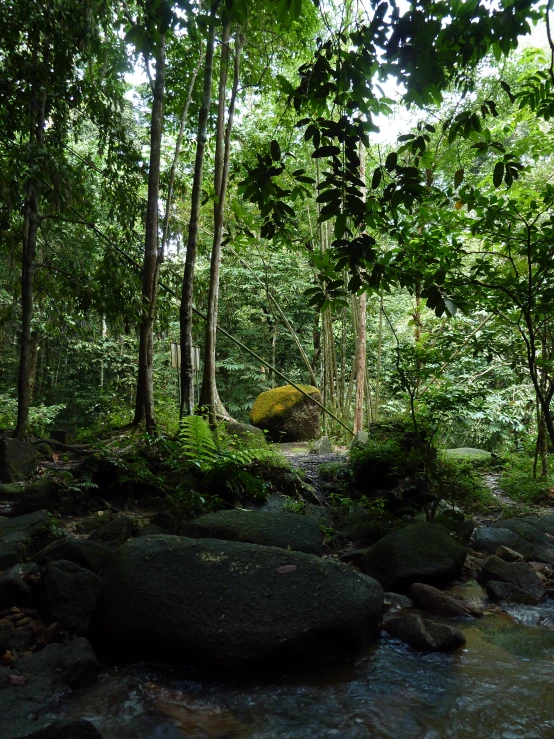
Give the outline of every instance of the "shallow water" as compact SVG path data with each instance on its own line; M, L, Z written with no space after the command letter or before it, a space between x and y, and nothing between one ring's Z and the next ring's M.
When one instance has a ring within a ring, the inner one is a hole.
M300 673L283 675L272 681L251 680L221 681L195 678L192 672L160 666L133 666L104 673L95 685L73 695L63 709L66 716L90 718L108 739L332 739L554 739L554 601L538 607L513 606L510 613L490 614L481 619L458 622L467 637L466 647L453 655L416 653L393 638L385 637L368 650L342 667L313 666Z

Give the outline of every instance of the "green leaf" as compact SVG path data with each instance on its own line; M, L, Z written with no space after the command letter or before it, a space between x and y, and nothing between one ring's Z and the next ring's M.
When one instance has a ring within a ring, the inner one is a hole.
M390 152L386 159L385 166L389 171L393 170L397 165L397 163L398 157L396 152Z
M279 144L276 140L272 140L270 143L270 149L272 160L276 162L281 160L281 152Z
M501 186L504 176L504 163L498 161L494 169L493 178L493 183L496 189Z
M331 145L328 145L317 148L313 153L311 157L315 159L324 157L333 156L340 154L340 148L337 146Z
M373 174L371 186L373 190L377 189L379 187L382 177L382 172L380 168L377 168Z

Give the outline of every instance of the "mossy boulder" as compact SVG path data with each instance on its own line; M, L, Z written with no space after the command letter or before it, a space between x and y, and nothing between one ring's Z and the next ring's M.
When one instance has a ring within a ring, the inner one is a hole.
M284 512L251 511L239 509L234 509L203 515L184 524L179 533L184 536L195 538L210 538L279 547L321 556L323 544L323 535L317 520L313 517Z
M448 531L440 525L429 523L417 523L393 532L385 536L368 549L362 560L362 570L379 581L386 591L408 592L411 585L416 582L439 586L446 584L460 573L466 557L466 549L451 537Z
M86 635L89 630L92 618L101 589L101 579L96 574L69 561L61 560L52 562L46 566L42 580L44 604L49 617L71 632L81 635Z
M262 392L255 401L250 414L250 421L252 425L267 431L271 441L280 441L291 442L312 440L318 438L320 433L320 408L290 384ZM312 386L299 385L300 389L321 403L321 396L319 390Z
M109 645L125 646L137 655L148 653L175 659L189 658L225 666L238 666L255 662L271 663L279 660L345 653L364 647L377 632L383 605L383 591L376 581L332 560L272 547L210 539L192 539L169 535L133 539L121 547L103 576L102 621L98 634Z
M79 538L68 535L55 541L37 553L36 560L40 565L60 560L66 560L74 563L99 575L102 573L108 563L113 557L113 551L99 542Z
M0 483L13 483L25 480L32 474L35 469L38 456L37 452L33 445L27 442L5 437L0 439Z
M28 485L14 484L0 485L0 499L8 501L11 505L14 512L18 514L23 514L46 509L56 509L60 502L60 493L59 488L53 480L46 476L34 480L34 481Z
M24 562L48 542L52 537L52 531L47 511L39 511L12 518L0 518L0 571L8 569L20 562Z

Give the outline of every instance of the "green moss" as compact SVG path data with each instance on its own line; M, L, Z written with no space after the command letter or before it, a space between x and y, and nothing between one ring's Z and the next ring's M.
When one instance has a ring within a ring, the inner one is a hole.
M261 426L265 423L277 420L287 413L293 407L303 400L304 396L297 389L290 385L285 386L262 392L255 401L250 414L250 422L256 426ZM298 385L302 390L320 400L320 394L318 389L312 386L302 385Z

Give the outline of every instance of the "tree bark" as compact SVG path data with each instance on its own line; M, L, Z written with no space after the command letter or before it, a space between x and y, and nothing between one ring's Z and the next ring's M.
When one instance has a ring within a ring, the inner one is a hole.
M354 430L356 433L363 430L365 381L366 369L367 339L367 293L363 292L359 297L358 302L357 350L356 353L356 389L354 419ZM365 147L361 141L359 146L360 166L360 179L365 183L366 170L365 157ZM362 189L362 198L365 202L366 196L366 189L364 185Z
M162 34L156 56L156 73L153 88L153 98L150 133L150 153L147 204L145 228L145 244L142 286L142 317L139 335L139 353L136 401L133 425L137 425L145 419L147 433L154 433L156 428L153 389L153 328L154 324L159 271L158 232L158 211L161 145L163 129L163 109L165 90L165 59L166 53L165 38Z
M224 215L230 160L230 145L240 73L240 60L244 39L240 29L236 31L233 83L227 118L227 123L225 128L225 108L229 61L230 22L226 21L223 29L219 89L214 185L217 200L214 206L214 231L211 258L207 317L205 336L205 350L202 387L200 395L200 405L207 408L211 424L215 424L221 402L217 402L218 398L216 386L216 339L218 312L219 283Z
M212 5L210 11L211 22L205 58L203 96L199 115L196 154L191 201L191 211L181 298L180 315L181 371L181 401L180 416L192 415L194 411L194 375L192 351L193 342L192 333L193 299L194 275L198 237L204 153L207 139L207 123L212 95L212 75L215 38L215 19L220 2L216 0Z
M21 303L22 310L20 356L18 375L18 407L15 437L19 439L27 437L29 412L32 391L31 376L33 292L36 258L38 229L40 221L39 211L40 203L40 181L33 173L35 150L42 146L45 122L47 97L44 88L39 96L34 88L31 94L29 140L30 157L27 187L24 209L22 256ZM43 49L43 63L46 68L49 53L49 41L45 39Z

